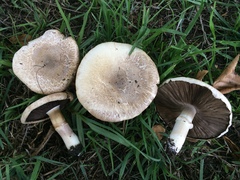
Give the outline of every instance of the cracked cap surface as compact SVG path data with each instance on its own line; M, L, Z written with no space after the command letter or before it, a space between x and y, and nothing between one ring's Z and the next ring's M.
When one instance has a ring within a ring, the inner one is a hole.
M25 46L21 48L14 54L13 61L13 70L15 74L28 88L37 93L42 94L49 94L63 91L67 88L74 77L79 63L79 52L78 47L74 39L70 37L65 37L57 30L47 30L43 35L38 38L31 41Z

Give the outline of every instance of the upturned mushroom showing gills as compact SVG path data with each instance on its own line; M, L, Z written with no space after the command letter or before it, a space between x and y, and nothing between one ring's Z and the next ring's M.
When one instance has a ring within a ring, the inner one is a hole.
M31 90L37 93L42 94L49 94L64 91L69 85L75 76L76 71L79 63L79 52L78 45L72 37L65 37L57 30L47 30L43 35L38 38L31 41L25 46L21 47L14 55L12 65L13 63L13 71L18 78Z
M217 137L220 137L226 133L231 125L232 121L232 113L231 106L227 98L220 92L211 86L199 80L194 79L190 78L180 77L166 80L163 84L159 87L157 95L155 99L155 103L160 117L171 127L173 127L172 131L170 134L168 142L168 151L173 154L177 154L181 149L184 143L187 136L194 139L209 139Z
M116 122L131 119L137 116L145 110L156 96L157 90L157 86L159 83L159 75L156 66L149 56L142 50L138 48L134 48L133 52L130 54L132 47L132 45L114 42L107 42L98 45L87 53L82 60L77 71L76 80L76 91L78 99L85 109L86 109L99 120L111 122Z
M29 124L38 123L46 120L50 118L52 124L55 130L56 130L63 140L67 148L72 155L79 155L79 154L81 150L81 145L77 135L75 134L69 125L66 121L61 112L61 110L66 104L70 102L73 98L72 94L63 92L59 93L55 93L50 95L48 95L36 101L28 106L24 111L21 117L21 122L24 124Z

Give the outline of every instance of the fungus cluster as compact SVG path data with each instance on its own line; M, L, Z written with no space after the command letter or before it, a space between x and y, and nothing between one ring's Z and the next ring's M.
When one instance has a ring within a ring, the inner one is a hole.
M115 122L134 118L145 110L155 97L157 92L157 86L159 83L159 77L157 69L154 63L148 55L143 51L128 44L112 42L103 43L97 46L87 53L82 60L78 68L79 60L78 47L75 41L71 37L65 38L58 30L47 30L41 37L29 42L27 46L24 46L16 52L13 58L13 70L17 77L30 89L37 93L47 95L28 106L22 114L21 121L24 124L28 124L41 122L47 119L51 120L53 126L62 138L67 148L73 153L79 148L80 142L64 118L60 111L73 98L72 93L64 92L73 79L77 70L76 83L76 93L79 100L84 107L94 116L99 119L104 121ZM129 54L132 50L133 48L133 53Z
M173 128L168 140L168 150L176 155L181 149L187 136L194 139L207 139L220 137L227 132L232 122L232 112L230 103L222 93L213 87L199 80L184 77L168 79L158 87L160 82L157 67L149 56L142 50L131 45L122 43L112 42L101 43L92 49L84 56L79 66L79 53L78 46L72 37L65 38L58 30L48 30L40 37L30 42L17 51L13 58L13 71L21 81L33 91L37 93L47 95L33 103L26 108L22 115L21 120L22 124L28 124L41 122L47 119L51 120L53 126L63 140L68 150L75 154L79 154L80 142L61 113L61 109L65 107L73 98L72 94L68 92L64 92L75 77L76 93L78 100L87 111L99 120L110 122L117 122L131 119L142 113L150 104L155 99L156 108L159 115L167 124ZM233 85L240 84L239 77L233 73L233 68L229 67L225 72L213 85L221 90L226 89L226 82L229 82L229 78L234 77ZM157 126L152 129L156 131L161 139L158 128ZM198 75L198 79L202 79L205 73ZM231 65L235 68L237 59Z

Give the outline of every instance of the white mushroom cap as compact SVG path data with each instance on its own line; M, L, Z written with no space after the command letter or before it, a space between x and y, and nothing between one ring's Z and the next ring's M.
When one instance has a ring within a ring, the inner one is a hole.
M199 80L191 78L181 77L169 79L163 82L159 88L155 101L156 106L159 114L163 120L171 126L173 126L177 117L179 116L183 109L190 106L196 109L196 113L192 121L193 128L189 130L188 137L198 139L208 139L217 137L221 137L223 135L228 132L228 130L232 123L232 112L231 105L227 98L223 94L213 87Z
M148 107L156 95L157 91L157 84L159 84L159 77L157 69L154 63L151 59L145 52L138 48L135 48L133 52L129 55L133 45L113 42L107 42L98 45L87 53L80 63L77 73L76 80L76 88L77 96L81 104L94 116L99 119L104 121L115 122L130 119L135 117Z
M24 46L17 51L14 55L13 60L13 70L17 77L29 88L33 91L40 94L49 94L64 91L73 79L75 75L76 70L79 63L79 53L78 46L73 38L70 37L66 38L57 30L47 30L43 35L36 39L29 42L28 45Z

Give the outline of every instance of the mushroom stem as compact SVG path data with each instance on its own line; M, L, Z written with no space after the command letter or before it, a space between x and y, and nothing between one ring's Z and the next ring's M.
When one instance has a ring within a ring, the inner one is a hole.
M57 106L47 112L48 116L49 116L53 126L55 130L56 130L63 140L68 150L77 146L81 143L80 142L77 135L74 133L68 123L67 123L60 110L60 106Z
M180 115L177 118L175 124L171 133L169 137L168 147L170 152L174 154L177 154L181 149L186 139L188 133L191 128L192 130L193 126L192 121L196 113L196 109L192 106L186 106L182 111Z

